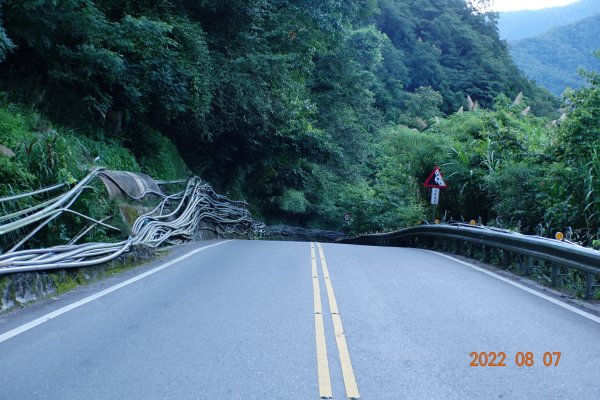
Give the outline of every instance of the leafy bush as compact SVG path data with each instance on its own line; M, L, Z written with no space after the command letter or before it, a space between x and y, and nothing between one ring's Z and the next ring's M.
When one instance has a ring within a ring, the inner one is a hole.
M0 143L10 149L16 154L12 157L0 154L0 196L4 196L33 190L63 182L71 185L84 176L94 167L103 166L110 169L137 172L143 170L133 154L115 139L107 138L101 141L97 140L73 130L53 126L38 114L9 104L0 105ZM149 142L149 146L153 146L141 161L142 166L147 167L156 177L168 179L185 177L188 172L176 149L169 140L155 133ZM109 223L119 226L120 213L115 203L109 200L104 185L96 180L79 198L73 205L74 210L96 219L113 216ZM66 214L48 224L29 244L30 246L41 245L45 246L64 243L73 238L89 222L76 215ZM113 232L97 225L85 239L90 240L110 240L116 237ZM2 203L2 210L7 212L18 205L10 203ZM29 205L30 198L19 201L18 206ZM2 239L14 242L17 236Z
M302 213L306 211L308 204L303 192L296 190L286 190L283 195L279 199L279 205L281 209L287 212L294 213Z
M155 179L166 180L182 179L191 175L191 173L181 157L178 150L169 139L162 135L158 131L151 129L140 129L137 140L130 144L140 164L142 171Z

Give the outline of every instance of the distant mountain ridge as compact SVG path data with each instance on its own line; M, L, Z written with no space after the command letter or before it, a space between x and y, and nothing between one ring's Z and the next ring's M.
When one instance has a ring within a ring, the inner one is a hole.
M500 13L498 25L501 38L511 41L532 37L543 33L552 28L567 25L591 16L600 12L600 0L579 0L578 2L562 7L555 7L538 10L526 10Z
M583 86L585 82L576 70L581 67L587 70L600 70L600 60L593 53L600 50L600 13L570 25L554 28L543 34L535 37L516 41L509 43L510 51L514 61L529 78L548 89L556 95L560 95L567 86L575 89Z

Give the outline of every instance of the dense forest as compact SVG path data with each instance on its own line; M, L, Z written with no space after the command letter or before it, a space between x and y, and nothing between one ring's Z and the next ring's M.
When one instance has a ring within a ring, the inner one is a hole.
M577 73L579 67L588 70L600 70L600 60L594 56L594 52L600 49L600 14L598 14L569 25L553 29L536 37L524 39L510 43L510 50L515 62L528 77L558 96L568 87L576 89L586 84L585 79Z
M93 165L144 172L161 179L197 173L230 197L248 199L255 216L269 223L285 222L295 225L345 230L352 233L409 226L431 216L427 191L420 185L435 165L441 165L451 188L443 193L439 210L449 219L475 219L528 232L572 227L589 242L597 238L600 216L597 174L600 169L598 75L589 73L591 88L570 93L563 106L564 116L558 121L559 100L524 77L511 60L506 43L498 37L497 14L484 12L485 1L443 0L335 0L125 1L57 0L0 0L0 145L0 195L61 181L74 181ZM352 213L351 223L343 224L342 215Z

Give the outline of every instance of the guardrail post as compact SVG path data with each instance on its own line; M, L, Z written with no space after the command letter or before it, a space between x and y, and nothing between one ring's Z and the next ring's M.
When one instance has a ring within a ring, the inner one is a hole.
M530 275L532 271L533 263L533 258L529 256L527 256L525 262L523 266L523 271L525 275Z
M560 266L556 264L552 263L551 265L552 267L551 282L552 286L556 286L558 284L558 280L560 275Z
M486 246L484 245L482 245L481 252L481 261L483 262L487 262L488 256L488 250Z
M501 267L506 268L504 267L509 267L510 260L508 251L504 250L501 250L502 255L501 258Z
M594 296L594 288L596 285L596 279L597 279L596 275L595 275L591 273L587 273L586 278L586 284L585 293L584 295L586 299L592 299Z

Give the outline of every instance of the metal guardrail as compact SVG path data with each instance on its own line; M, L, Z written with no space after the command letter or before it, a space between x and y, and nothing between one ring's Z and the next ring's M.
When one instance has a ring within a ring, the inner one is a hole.
M258 238L265 239L282 240L305 241L333 242L342 238L345 236L342 232L322 230L318 229L310 229L285 225L267 226L263 224L258 224L255 229L255 234Z
M28 233L0 256L0 276L8 273L38 271L61 268L75 268L96 265L109 261L139 246L156 248L164 244L172 245L191 240L198 229L208 229L220 234L251 234L256 224L247 210L245 202L230 200L214 192L210 186L197 177L190 178L184 190L178 193L167 195L142 185L135 193L130 193L116 177L119 173L97 168L66 192L58 195L49 200L41 199L35 206L29 206L6 215L0 215L0 236L10 233L30 229ZM161 198L160 202L150 211L138 217L131 228L131 233L127 239L114 243L90 243L74 244L95 226L99 225L118 230L117 228L69 209L84 191L89 189L92 181L97 178L108 179L126 196L138 201L150 193ZM56 218L65 213L75 213L81 218L90 221L90 225L68 243L64 245L45 248L22 249L32 237ZM10 201L60 189L65 185L56 185L49 188L2 199L0 201Z
M15 210L0 215L0 239L11 233L18 238L6 249L0 248L0 276L12 273L38 271L53 269L86 267L110 261L137 247L157 248L163 245L172 245L191 240L198 230L210 230L220 235L255 235L272 239L333 241L342 237L343 233L286 226L268 226L252 219L245 202L231 200L214 192L210 186L197 177L190 177L184 190L171 195L163 194L159 186L170 184L182 184L187 181L155 181L147 175L120 171L111 171L101 167L93 170L76 184L62 192L58 192L68 184L60 184L31 192L0 198L0 203L8 203L23 199L29 199L21 209L15 202ZM120 198L135 201L145 200L149 197L160 200L155 207L135 220L131 227L131 233L127 239L109 243L80 243L90 231L99 226L117 231L121 229L105 222L112 217L97 220L71 209L85 191L90 190L94 181L99 179L103 182L110 198ZM88 222L87 226L63 245L44 248L27 248L30 240L57 218L65 214L74 214L79 218Z
M463 224L438 224L434 225L423 225L388 233L362 235L357 237L339 240L338 243L387 246L427 247L447 249L456 251L458 243L465 242L471 246L476 245L481 247L481 257L483 261L489 261L490 249L500 250L505 261L512 254L525 257L525 265L523 269L526 274L530 273L533 265L533 260L541 260L552 266L552 283L555 284L559 277L561 268L570 268L583 272L586 276L586 286L584 295L587 299L593 297L596 282L600 274L600 251L580 246L573 243L535 236L530 236L504 230L486 227ZM472 247L468 253L473 254Z

